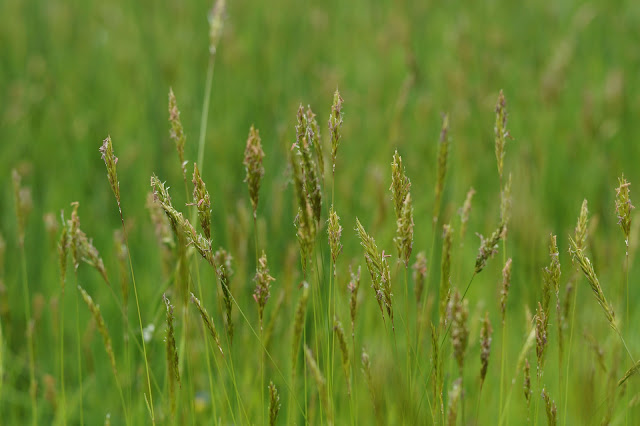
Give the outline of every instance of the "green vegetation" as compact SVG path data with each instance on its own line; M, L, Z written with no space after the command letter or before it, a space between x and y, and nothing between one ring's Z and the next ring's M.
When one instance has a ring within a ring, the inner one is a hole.
M311 2L276 0L269 2L126 2L8 0L0 4L0 176L0 413L3 424L520 424L636 424L640 418L640 338L637 334L640 220L633 206L639 160L640 68L640 9L634 2L470 3L389 2L375 7L363 0Z

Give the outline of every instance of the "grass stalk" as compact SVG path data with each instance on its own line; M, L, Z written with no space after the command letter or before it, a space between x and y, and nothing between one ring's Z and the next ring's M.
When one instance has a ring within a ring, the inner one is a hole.
M22 274L22 284L23 288L25 316L27 343L27 347L29 360L29 369L30 383L29 392L31 404L32 423L34 426L38 424L38 411L36 395L35 361L34 352L34 344L33 340L34 326L32 323L29 294L30 295L28 282L26 256L23 238L20 242L20 251Z

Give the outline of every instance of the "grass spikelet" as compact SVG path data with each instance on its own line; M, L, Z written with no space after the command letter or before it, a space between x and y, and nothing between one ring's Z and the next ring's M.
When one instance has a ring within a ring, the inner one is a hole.
M411 183L409 179L406 175L404 167L402 163L402 158L396 149L391 165L392 167L392 181L390 189L392 193L392 197L396 219L400 219L402 215L403 204L410 191Z
M407 269L411 255L413 246L414 225L412 201L409 193L403 203L401 213L397 220L397 227L396 236L394 239L398 252L398 259L402 261Z
M114 155L112 143L110 136L106 136L108 137L103 141L103 145L99 149L102 158L105 163L107 169L108 175L108 179L111 186L113 192L116 198L119 209L121 212L120 201L119 182L117 176L116 166L119 159Z
M21 186L21 176L14 168L12 171L12 179L15 201L15 210L17 221L17 228L18 242L21 247L24 247L24 242L27 219L33 208L33 203L30 189Z
M311 351L307 345L304 345L304 348L307 364L312 373L317 386L322 406L326 416L326 424L330 425L334 425L333 413L330 404L326 384L326 380L316 362Z
M376 298L382 314L384 305L393 324L392 299L391 301L392 294L390 288L390 269L387 260L388 256L384 252L380 253L374 239L366 233L358 218L356 218L356 230L361 241L361 245L364 249L365 260L372 279L372 287L376 294Z
M355 322L357 311L357 305L358 291L360 286L361 272L361 268L362 267L358 266L357 273L354 274L350 266L350 281L348 285L348 289L350 293L350 310L351 322L352 338L355 334Z
M271 380L269 387L269 393L270 397L269 408L269 426L275 426L277 421L278 414L281 407L280 402L280 398L276 387Z
M219 248L214 255L214 262L216 266L216 270L219 280L222 293L225 310L225 314L224 319L228 337L230 342L233 342L234 328L232 318L232 297L230 289L230 279L233 274L232 263L233 258L226 250Z
M584 199L582 204L581 209L578 220L575 230L575 240L576 247L582 250L586 249L586 242L588 230L588 204L586 199Z
M309 293L309 284L303 281L302 286L303 288L301 296L296 307L294 318L292 338L292 369L294 375L297 364L299 347L305 323L307 305Z
M270 296L270 292L271 282L276 279L269 275L269 269L267 263L267 257L263 249L261 256L258 261L258 265L256 273L253 280L256 283L256 287L253 296L254 299L258 305L258 310L261 330L262 328L263 316L264 308Z
M503 164L504 160L506 139L510 137L508 130L506 129L507 119L506 101L502 90L501 89L495 109L496 114L496 118L494 130L495 134L495 151L499 176L501 181L503 174Z
M309 121L309 116L314 114L310 110L305 114L303 106L301 104L298 109L296 130L297 140L295 145L297 148L297 154L300 158L300 164L302 180L304 187L304 192L311 206L315 222L318 223L320 219L322 204L322 195L319 175L320 173L318 160L314 156L313 146L314 142L314 134L311 123Z
M335 279L336 273L336 261L338 256L342 251L343 247L340 241L342 233L343 228L339 223L340 218L335 211L333 205L332 205L330 210L328 222L328 226L327 230L329 243L333 265L333 273Z
M427 261L425 252L423 250L417 254L415 264L412 266L413 272L414 289L417 303L421 303L427 272Z
M493 330L489 318L488 312L486 312L482 325L480 335L481 352L480 354L481 364L480 377L481 383L481 387L484 382L486 375L488 367L491 347Z
M349 352L345 335L344 330L340 321L335 316L334 320L333 329L335 333L338 338L338 341L342 358L342 365L345 376L347 387L347 394L351 396L351 384L350 363Z
M468 315L468 300L466 299L462 300L460 292L456 289L453 293L450 303L451 321L451 340L455 359L461 372L464 365L464 357L468 343L469 335L469 331L467 323Z
M440 134L438 146L437 175L435 190L435 199L433 215L434 226L438 219L445 180L447 168L447 162L449 146L450 142L448 134L449 128L449 117L447 113L443 117L443 122Z
M250 200L252 205L254 220L257 216L257 208L259 200L259 193L261 182L265 172L263 161L265 154L262 147L259 131L252 125L250 129L246 145L243 164L244 164L246 173L245 181L248 185Z
M98 329L103 339L104 346L109 359L112 370L116 378L118 377L118 373L111 339L99 307L94 302L90 295L79 285L78 289L81 293L82 297L92 314Z
M447 426L454 426L457 424L458 406L461 397L462 391L462 378L459 378L454 381L451 389L449 392L448 413L447 416Z
M631 228L631 211L635 207L631 204L630 197L630 183L622 175L619 179L619 185L616 189L616 199L615 203L616 209L616 214L618 218L618 223L624 233L626 246L629 247L629 239Z
M193 197L193 201L197 209L199 221L205 237L211 243L211 204L210 197L205 184L201 177L196 163L194 163L194 169L192 182L194 186Z
M201 316L203 323L211 335L220 352L224 355L224 353L220 341L219 336L215 328L215 326L205 307L201 303L199 299L195 297L194 293L191 293L191 300L197 308Z
M446 325L446 308L450 298L451 286L451 259L452 237L453 230L448 224L443 226L443 244L441 262L441 278L439 294L439 308L440 322L443 327Z
M217 0L210 12L208 17L209 25L209 51L211 55L215 55L218 44L223 32L224 24L224 17L226 6L226 0Z
M296 194L298 201L298 212L294 222L297 231L296 234L300 249L301 259L301 263L303 274L306 278L307 267L308 261L313 251L317 229L312 207L306 192L304 175L302 166L295 157L300 153L291 155L291 162L294 185Z
M481 241L475 265L475 272L476 274L482 271L486 265L487 261L497 253L499 247L499 243L502 238L504 229L504 225L501 224L498 229L493 232L489 238L485 239L481 234L477 234Z
M561 355L563 348L562 325L562 310L560 300L560 289L559 284L561 272L561 266L559 260L559 251L557 245L557 239L555 235L550 235L549 252L551 261L549 266L545 268L543 272L544 280L549 282L549 287L554 291L556 299L556 313L557 317L558 339L559 350Z
M542 397L545 403L546 409L546 413L549 426L556 426L557 422L557 408L555 402L551 400L551 399L545 388L543 388L542 393Z
M173 316L174 307L164 293L162 297L166 307L166 320L167 324L166 347L167 368L169 384L169 397L171 404L171 409L172 417L175 417L176 406L175 389L176 381L180 387L181 386L181 382L179 370L178 353L176 347L174 325L174 314Z
M177 102L172 88L169 88L168 101L169 122L171 126L170 137L174 142L177 150L181 168L183 174L183 178L186 183L186 168L187 162L184 157L184 149L186 141L186 138L180 118L180 112L177 106Z
M595 297L602 309L611 327L619 334L619 331L617 326L613 309L606 299L592 265L590 261L584 253L582 248L579 247L572 237L569 237L570 245L570 251L573 262L578 264L590 285L592 291Z
M320 180L322 180L324 175L324 158L322 150L321 137L318 124L316 120L316 114L311 109L309 105L305 114L306 122L306 129L308 137L308 140L313 147L315 155L315 159Z
M541 303L538 301L538 307L535 318L536 342L537 370L537 375L539 379L542 375L544 364L544 360L547 344L547 331L548 317Z
M80 260L98 271L107 285L110 285L104 263L98 251L93 244L92 240L88 238L86 234L80 229L80 221L78 213L79 202L74 202L72 212L71 219L67 224L70 241L72 255L75 269L79 268Z
M512 260L510 257L506 262L503 268L502 273L503 278L502 283L500 294L500 307L502 318L502 322L504 325L506 313L506 306L510 287L511 277Z
M640 370L640 361L638 361L632 366L618 382L618 386L620 386L625 383L628 379L637 374Z
M332 148L331 152L332 164L332 172L335 176L335 168L338 148L340 144L341 134L341 129L343 121L343 117L342 108L343 100L337 88L334 94L330 117L329 119L328 126L331 136L331 140Z
M475 190L472 186L467 193L465 200L462 207L460 208L458 212L460 216L460 221L461 225L460 230L460 237L461 245L463 244L464 238L466 234L467 226L472 205L472 199L475 194Z

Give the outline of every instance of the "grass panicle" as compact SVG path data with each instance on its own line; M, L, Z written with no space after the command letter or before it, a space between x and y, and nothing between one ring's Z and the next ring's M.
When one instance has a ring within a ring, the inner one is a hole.
M511 276L512 260L510 257L506 262L503 268L502 273L502 282L500 294L500 309L502 318L502 322L504 325L506 314L506 308L511 281Z
M186 138L180 118L180 112L177 105L177 100L171 87L168 96L169 101L168 102L169 122L171 127L170 134L170 138L174 141L178 155L183 176L186 183L186 166L188 162L185 160L184 151L186 142Z
M334 332L337 336L342 359L342 365L345 376L347 387L347 394L351 396L351 381L350 364L350 360L349 351L343 327L337 316L334 319L333 328Z
M103 145L99 149L102 158L105 163L107 170L107 176L113 192L116 198L119 209L120 209L120 195L119 182L117 176L116 166L119 159L114 155L113 149L113 145L110 136L106 136L108 137L103 141Z
M337 88L334 94L328 126L331 137L331 148L332 170L333 175L335 175L335 170L337 155L337 151L342 137L341 130L343 122L343 114L342 110L343 100Z
M364 249L365 260L372 279L372 284L381 313L383 313L383 306L386 307L387 313L393 324L392 296L390 282L390 268L387 259L391 255L386 255L384 251L380 253L374 239L367 233L357 217L356 220L356 230L361 241L361 245Z
M459 209L458 213L460 217L460 241L462 246L465 237L469 218L472 206L472 199L476 192L472 186L467 192L463 206Z
M275 426L276 424L278 415L281 407L279 394L277 389L271 380L269 387L269 393L270 397L269 408L269 426Z
M305 343L304 348L307 364L312 374L317 386L318 392L324 413L326 417L325 421L327 425L333 425L334 421L333 412L331 407L325 378L322 373L316 361L310 348Z
M630 368L618 382L618 386L620 386L624 384L628 379L637 374L640 370L640 361L638 361Z
M201 303L199 299L195 297L195 295L191 292L191 300L198 310L202 319L203 324L209 332L222 355L225 355L217 332L213 321L206 309Z
M446 313L447 305L449 302L451 294L451 255L453 230L450 225L447 224L443 226L443 244L441 260L441 279L439 293L439 314L441 327L445 327L447 322Z
M406 268L408 268L413 246L414 225L412 201L410 193L408 194L403 202L400 217L397 218L397 226L396 237L393 238L396 245L398 253L398 259L403 262Z
M211 202L209 193L203 180L202 179L196 163L194 163L194 168L192 182L194 186L193 197L193 202L196 207L201 228L206 239L211 247Z
M296 142L294 146L297 148L297 154L302 177L302 182L304 186L304 192L311 206L315 222L319 223L322 207L322 192L320 180L320 168L317 153L316 149L314 145L316 135L313 130L314 116L310 109L305 113L303 106L300 105L297 113Z
M427 261L425 252L423 250L417 254L415 264L412 266L413 272L414 290L417 303L422 303L422 298L424 290L427 273Z
M492 339L493 328L489 319L489 314L487 311L483 320L481 329L480 334L480 339L481 351L480 355L481 363L480 378L482 388L484 382L488 368Z
M464 364L464 358L468 343L469 337L469 331L467 322L469 313L468 308L468 299L462 299L460 292L456 289L452 295L449 308L451 328L451 341L455 358L460 371L462 372Z
M443 121L438 144L437 169L436 175L435 196L433 215L433 225L435 226L437 223L439 215L447 168L448 155L450 142L449 135L449 115L447 113L443 117Z
M523 391L525 399L527 404L527 408L529 408L531 403L532 392L529 360L526 357L524 362L523 377Z
M171 407L171 411L172 417L175 417L176 407L176 382L181 387L181 381L179 369L178 354L175 338L174 321L174 307L170 302L165 293L162 297L166 308L166 314L167 332L165 340L166 344L167 374L169 385L169 396Z
M214 263L216 266L216 271L220 284L220 288L223 296L223 300L225 311L224 320L229 342L233 342L234 330L234 325L232 319L232 297L230 287L230 282L234 272L232 268L233 257L226 250L219 248L214 254Z
M246 144L243 163L245 168L246 175L245 180L248 186L251 204L252 204L254 220L257 216L257 210L259 199L259 193L263 176L265 172L263 161L265 154L263 150L259 131L252 125L250 129L248 138Z
M449 392L448 398L447 421L447 426L454 426L457 424L458 408L459 403L462 396L462 378L458 378L453 382L451 390Z
M584 199L581 208L579 216L578 221L575 228L575 235L574 239L576 247L577 248L582 250L586 249L586 245L588 232L588 203L586 199Z
M509 222L511 217L512 203L511 189L512 185L512 176L509 172L509 176L503 188L501 188L500 208L501 226L503 229L502 233L502 237L505 238L507 233L508 229Z
M392 177L390 189L392 193L392 199L397 220L401 218L403 206L406 198L410 194L411 183L405 172L401 157L396 149L391 165L392 167Z
M494 130L495 134L495 151L497 162L498 171L501 181L503 174L503 167L506 141L510 136L506 127L508 114L506 108L506 101L502 90L501 89L495 109L496 114L496 118Z
M110 286L110 284L104 262L94 245L92 239L89 239L80 227L80 219L78 214L79 202L73 202L72 207L71 221L67 221L67 225L73 261L76 271L79 266L80 262L84 262L98 271L106 284Z
M355 335L355 323L357 311L358 293L360 285L361 273L361 268L359 265L356 273L354 273L350 266L350 280L348 285L348 289L350 294L350 305L349 303L350 311L351 323L352 337L356 336Z
M489 238L485 238L481 234L477 234L481 241L475 264L475 274L480 273L486 265L487 261L495 255L498 251L499 243L502 238L504 229L505 229L503 224L502 224L493 232Z
M627 250L629 246L629 238L631 230L631 211L635 207L631 204L630 197L630 183L622 175L619 179L619 185L616 189L616 198L615 203L616 209L616 213L618 220L618 224L624 233Z
M546 412L548 423L549 426L557 426L557 408L554 400L553 402L545 388L543 388L542 393L542 398L545 402Z
M224 20L226 9L226 0L216 0L216 1L208 16L209 26L209 52L211 56L216 55L217 47L222 36L224 25Z
M363 347L361 357L362 370L365 380L368 389L370 394L373 406L374 413L376 413L376 419L377 417L378 410L376 402L376 394L373 379L371 367L371 361L369 355Z
M295 375L295 370L297 365L298 355L300 344L304 329L307 310L307 306L309 295L309 284L303 281L302 286L302 293L295 310L292 337L292 370Z
M336 275L336 262L339 255L342 251L343 247L340 240L341 240L342 232L343 229L339 222L340 218L335 211L333 205L332 205L329 213L328 226L327 228L328 238L333 266L334 279Z
M540 302L538 302L538 306L535 317L536 341L537 370L538 378L542 377L546 350L548 341L547 340L547 331L548 319L547 314Z
M294 221L296 229L296 235L300 250L301 264L304 278L306 278L308 264L313 252L317 228L311 203L307 195L307 191L305 185L305 178L302 165L297 159L300 153L295 153L290 156L295 191L298 203L298 211Z
M269 273L269 269L267 263L267 256L263 249L262 254L258 261L258 266L253 281L257 284L253 294L253 297L258 306L259 319L262 329L263 316L264 308L270 297L271 282L276 280Z

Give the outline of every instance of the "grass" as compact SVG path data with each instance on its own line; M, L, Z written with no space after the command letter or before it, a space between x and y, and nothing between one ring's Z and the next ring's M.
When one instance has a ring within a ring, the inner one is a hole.
M619 221L640 182L637 170L640 102L634 72L640 65L637 49L640 12L633 2L530 4L525 11L510 3L429 6L412 2L370 8L364 1L311 4L283 0L264 5L229 1L222 22L213 15L213 35L207 21L208 2L168 3L152 8L129 2L42 2L29 0L0 3L0 96L0 173L5 183L0 194L0 331L0 415L7 424L38 423L50 418L54 424L99 424L108 416L113 424L273 423L278 424L429 424L455 418L458 424L560 420L564 424L637 422L640 387L636 373L640 339L634 334L639 224L635 209L628 212L631 222ZM99 251L104 273L83 263L71 272L63 294L55 246L67 223L55 231L41 219L48 212L55 217L75 199L81 202L83 236ZM145 203L152 174L172 190L171 205L190 226L155 237L164 215L151 221ZM521 392L525 360L536 370L532 319L540 300L548 318L543 376L531 379L534 390L529 405ZM197 163L200 188L195 200L169 129L166 94L171 90L180 107L186 169ZM550 233L556 235L561 276L549 304L543 291ZM270 297L257 309L252 280L259 266L258 249L269 257ZM438 320L450 307L438 288L458 290L469 311L456 317L456 333ZM109 133L118 157L118 185L109 184L97 148ZM109 354L92 311L83 307L77 284L92 296L110 337ZM495 327L484 381L479 375L487 352L481 343L481 326L486 317ZM139 307L128 309L125 294L118 291L123 258ZM244 158L248 130L254 145L254 189L247 188ZM24 211L26 193L14 195L10 180L14 167L33 197L33 211ZM583 238L574 232L579 205L587 198L591 217ZM173 349L166 349L167 309L163 295L175 305ZM512 258L511 282L503 313L501 304L502 268ZM410 195L387 191L393 181L402 189L403 178L411 179ZM357 219L371 250L366 261L356 229ZM493 111L502 93L508 120ZM115 209L112 191L123 200L122 219ZM499 126L505 126L512 140L502 132L500 148L494 141ZM112 250L115 229L126 251ZM486 236L480 261L476 233ZM299 242L305 243L305 272L300 262ZM467 347L451 341L467 335ZM167 354L178 361L168 370ZM214 255L222 247L232 258ZM190 292L198 304L186 304ZM471 186L476 194L464 203ZM370 289L372 276L380 293Z

